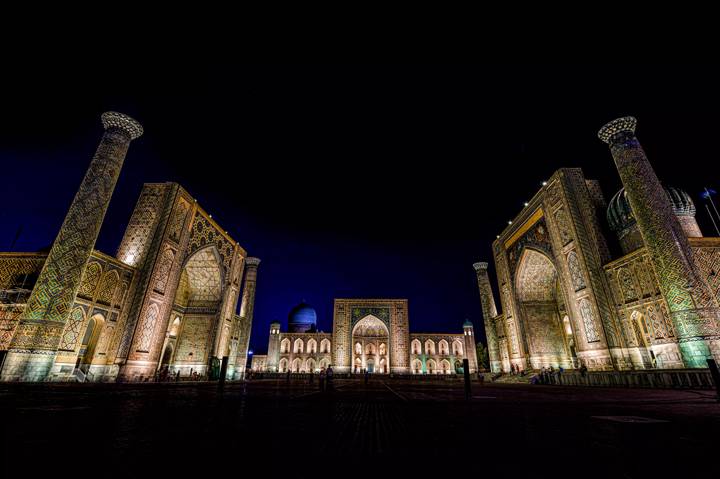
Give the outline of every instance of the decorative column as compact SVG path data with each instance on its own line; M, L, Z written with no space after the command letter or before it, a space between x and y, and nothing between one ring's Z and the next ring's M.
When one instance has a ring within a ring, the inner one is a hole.
M706 359L714 356L719 360L718 339L720 332L718 328L719 311L717 300L701 275L693 259L693 254L686 235L672 208L670 201L635 135L636 119L632 117L622 117L610 122L601 128L598 135L601 140L608 143L626 192L627 197L657 276L664 297L670 310L670 314L679 342L679 348L685 367L707 367Z
M463 325L465 356L468 360L469 364L469 373L477 373L479 369L477 351L476 340L474 336L474 330L472 322L466 320Z
M487 270L488 266L488 262L480 262L472 264L476 272L481 301L482 310L487 341L487 346L489 357L491 371L494 373L501 372L502 369L496 328L494 324L494 319L497 315L497 310Z
M240 330L238 336L237 355L235 359L234 380L242 379L245 373L250 336L254 311L254 303L256 287L257 271L261 259L253 257L248 257L245 261L246 272L243 293L241 302L239 324Z
M84 268L92 252L123 163L131 141L141 136L143 132L141 125L129 116L115 112L105 112L101 117L105 132L76 195L70 207L20 319L20 323L12 340L2 373L2 381L41 381L47 378L52 366L64 327L77 294Z
M270 326L270 332L266 368L268 372L278 372L280 349L280 330L281 324L278 322L272 322Z

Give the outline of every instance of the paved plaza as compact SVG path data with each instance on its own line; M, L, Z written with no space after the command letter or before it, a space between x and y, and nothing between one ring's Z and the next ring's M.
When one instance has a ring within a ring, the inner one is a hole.
M128 384L0 384L0 406L3 418L3 472L11 472L14 463L40 469L70 463L66 474L87 475L82 469L101 467L107 477L160 469L174 473L204 468L229 471L231 476L284 477L389 477L392 470L403 472L398 477L451 477L469 471L476 477L497 472L504 477L659 477L682 469L687 477L694 477L707 468L717 469L720 406L711 391L598 389L504 384L473 384L472 399L466 402L461 381L427 381L372 378L367 386L359 380L336 380L333 392L324 392L304 381L266 380L227 384L222 392L212 383Z

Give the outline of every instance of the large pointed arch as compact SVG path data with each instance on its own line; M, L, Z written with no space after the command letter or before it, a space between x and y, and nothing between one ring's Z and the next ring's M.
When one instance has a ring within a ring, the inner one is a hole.
M519 308L519 333L523 335L522 343L527 352L532 367L537 369L543 367L571 367L572 363L562 320L567 311L563 283L554 262L545 252L529 247L523 250L519 260L515 278L515 290Z

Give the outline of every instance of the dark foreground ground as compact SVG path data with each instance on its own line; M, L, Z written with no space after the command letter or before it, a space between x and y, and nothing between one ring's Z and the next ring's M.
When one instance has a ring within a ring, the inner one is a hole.
M461 382L387 380L373 379L367 387L360 381L337 381L333 393L321 393L306 383L269 380L227 385L221 394L214 384L60 385L0 385L2 440L0 477L16 477L19 466L25 477L35 477L50 469L53 477L319 477L414 478L473 477L720 477L720 407L711 391L679 391L600 389L513 385L473 385L472 400L466 403Z

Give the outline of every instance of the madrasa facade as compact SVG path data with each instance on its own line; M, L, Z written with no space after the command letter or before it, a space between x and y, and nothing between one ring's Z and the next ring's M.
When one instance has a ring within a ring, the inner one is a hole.
M606 203L597 181L587 179L580 168L563 168L556 171L492 244L502 313L498 313L488 273L488 263L475 263L492 372L505 372L552 367L616 370L706 368L708 359L720 360L720 237L703 237L695 218L696 209L690 196L679 188L662 185L635 135L636 119L625 116L606 124L597 136L608 145L624 187ZM615 236L621 252L611 255L605 231Z
M451 375L463 372L463 360L467 359L469 373L475 373L478 369L476 342L472 323L466 320L462 327L462 333L411 333L409 329L408 304L407 299L334 299L333 332L317 332L315 309L303 302L292 309L289 315L287 331L283 332L279 322L271 323L267 355L254 355L252 361L251 370L259 372L300 373L315 373L331 365L335 373L410 374L420 375L437 374Z
M0 380L5 381L77 381L145 380L159 373L219 377L222 363L227 378L243 377L251 328L259 258L248 257L246 251L210 216L186 190L176 183L145 183L115 256L93 249L130 143L144 132L134 119L116 112L106 112L101 117L105 132L50 251L46 253L0 253Z

